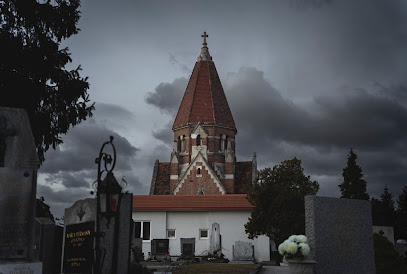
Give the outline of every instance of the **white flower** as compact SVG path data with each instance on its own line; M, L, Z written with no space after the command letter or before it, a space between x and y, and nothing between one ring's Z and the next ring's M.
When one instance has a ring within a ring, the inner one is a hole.
M299 243L306 243L307 241L307 237L304 235L298 235L296 238Z
M291 242L296 242L297 240L297 235L293 235L291 236L287 239Z
M278 250L281 255L284 255L285 251L285 247L284 243L282 243L278 246Z
M295 254L297 252L298 248L297 244L292 242L289 242L287 245L287 252L293 254Z
M301 249L301 251L302 255L307 256L310 252L310 248L308 244L304 243L300 243L299 246Z

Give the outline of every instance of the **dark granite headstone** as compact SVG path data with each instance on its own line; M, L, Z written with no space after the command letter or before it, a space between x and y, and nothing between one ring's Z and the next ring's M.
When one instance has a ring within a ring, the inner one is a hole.
M106 234L104 237L100 239L99 247L107 251L104 257L103 266L100 274L115 273L127 273L130 259L130 249L131 227L132 220L131 216L132 212L132 201L133 195L130 193L122 193L121 196L116 219L112 218L109 219L104 217L100 217L100 231Z
M86 222L82 223L67 225L65 231L64 259L63 260L63 273L92 273L93 252L94 244L95 222Z
M153 239L151 242L151 254L154 255L164 255L168 253L169 247L169 239Z
M35 205L38 161L35 144L27 114L23 109L8 108L0 107L0 272L8 273L17 269L26 269L35 273L41 273L41 263L32 263L37 259L33 256L35 251L34 238Z
M64 224L62 266L62 273L92 273L92 268L94 243L96 215L96 199L88 199L76 201L71 207L65 209Z
M55 223L51 219L44 217L36 217L36 240L34 241L37 247L36 249L38 252L38 258L43 264L43 274L54 274L56 271L56 257L56 251L54 247L54 241Z
M316 273L375 273L375 266L372 225L371 205L369 201L350 199L343 199L313 196L305 196L305 203L306 233L309 245L313 248L310 257L317 262L316 267Z
M181 238L181 251L183 255L194 255L195 253L195 238Z

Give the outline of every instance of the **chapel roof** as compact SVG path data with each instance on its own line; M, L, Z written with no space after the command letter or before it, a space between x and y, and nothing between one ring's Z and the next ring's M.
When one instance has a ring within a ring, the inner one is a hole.
M236 129L234 120L214 63L206 45L206 31L205 33L203 47L194 68L185 92L176 117L172 128L173 130L191 125L195 125L199 122L204 125L216 125Z
M231 194L227 195L133 195L133 211L183 211L206 210L250 210L254 207L247 199L247 194Z
M157 160L155 166L153 177L152 187L150 191L150 195L168 195L173 190L170 187L170 163L166 162L162 163ZM242 194L247 193L252 180L253 163L251 160L246 162L235 162L235 166L234 194ZM230 194L226 194L227 196L232 195Z

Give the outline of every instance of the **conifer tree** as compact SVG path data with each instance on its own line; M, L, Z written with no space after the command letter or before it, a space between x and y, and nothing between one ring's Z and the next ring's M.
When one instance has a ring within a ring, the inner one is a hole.
M399 196L397 200L398 206L396 214L396 236L398 239L402 239L407 240L407 186L404 186L402 192Z
M357 156L351 148L348 158L347 163L346 169L345 167L342 174L344 179L343 183L339 185L341 192L341 198L357 199L366 200L370 200L369 195L366 191L366 181L362 179L363 175L361 167L356 164Z
M380 196L380 200L373 198L371 199L372 207L372 213L373 225L382 226L394 226L395 220L395 213L394 198L393 194L389 192L387 185L386 185L383 192Z

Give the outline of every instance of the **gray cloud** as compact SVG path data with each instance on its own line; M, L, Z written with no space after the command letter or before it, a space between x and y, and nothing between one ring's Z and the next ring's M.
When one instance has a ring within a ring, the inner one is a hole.
M400 187L407 176L407 163L403 159L407 151L407 147L404 143L407 132L407 109L400 99L404 97L405 86L372 86L372 90L357 88L339 88L325 96L318 96L306 104L296 104L286 98L264 78L263 72L253 68L242 68L237 72L228 74L227 78L223 83L238 129L237 142L237 152L240 160L250 159L253 152L258 151L259 166L265 167L277 164L284 160L296 157L302 159L306 173L321 179L322 193L330 193L335 196L339 196L339 190L337 186L342 180L342 170L346 165L347 155L351 146L358 154L360 163L367 179L372 182L368 189L374 197L381 194L384 178L387 184L396 189ZM167 95L163 92L154 93L155 103L149 102L169 113L176 113L180 100L175 104L164 99ZM172 138L171 122L152 135L164 143L170 151ZM177 91L176 97L180 97L186 86L186 80L182 89L178 86L179 82L175 81L171 83L161 83L159 87L165 86L167 90Z
M145 99L146 103L153 105L159 108L161 112L167 113L171 115L175 115L181 101L183 93L186 89L187 79L185 78L177 78L171 83L161 83L156 87L154 92L148 92Z
M89 192L93 190L92 183L97 179L97 165L94 160L98 157L103 143L109 140L109 136L113 136L117 154L117 160L114 172L116 178L119 183L124 176L129 186L124 190L139 194L144 194L148 191L146 185L141 183L138 177L133 170L138 161L136 157L141 150L132 145L127 139L112 129L108 128L110 124L119 125L123 118L125 121L134 120L133 114L129 111L116 105L104 104L97 104L97 109L93 117L70 130L68 134L63 137L64 143L55 150L49 150L46 155L46 160L39 170L39 174L46 178L38 184L37 196L43 196L46 200L55 216L62 216L65 208L72 205L76 200L92 197ZM114 156L111 148L108 144L103 151ZM59 190L62 186L66 189Z

